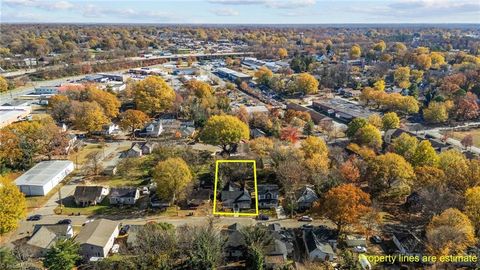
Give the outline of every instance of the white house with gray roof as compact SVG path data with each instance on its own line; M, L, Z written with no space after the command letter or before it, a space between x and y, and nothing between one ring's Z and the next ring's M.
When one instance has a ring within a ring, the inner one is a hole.
M119 233L119 222L105 219L98 219L85 225L75 239L75 240L80 246L80 254L86 258L97 257L107 257L109 252L114 244L115 239Z

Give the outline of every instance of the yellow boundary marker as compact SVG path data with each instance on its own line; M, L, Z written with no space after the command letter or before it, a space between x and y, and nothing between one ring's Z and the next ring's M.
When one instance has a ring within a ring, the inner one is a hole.
M258 199L257 182L256 165L256 161L254 160L216 160L215 173L214 194L213 213L214 215L237 216L258 216L259 212L258 205ZM216 206L217 202L217 187L219 171L219 164L221 163L253 163L254 177L254 181L255 203L255 213L248 213L222 212L217 212Z

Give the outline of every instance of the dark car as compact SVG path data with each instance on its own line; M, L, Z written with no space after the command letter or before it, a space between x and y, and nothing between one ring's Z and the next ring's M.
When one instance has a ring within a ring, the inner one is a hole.
M124 235L127 234L130 228L130 225L126 225L122 227L119 232L120 235Z
M260 214L257 216L257 220L269 220L269 216L268 216L264 214Z
M64 219L59 221L58 220L57 224L71 224L72 222L72 220L70 219Z
M376 244L381 244L382 242L382 238L379 236L376 235L371 237L371 241Z
M41 215L37 214L35 215L33 215L27 218L27 221L37 221L41 219L42 217Z

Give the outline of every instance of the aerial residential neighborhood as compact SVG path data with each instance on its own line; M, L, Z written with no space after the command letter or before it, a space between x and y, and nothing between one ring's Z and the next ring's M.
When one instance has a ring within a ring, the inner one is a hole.
M2 1L0 52L0 269L100 270L115 269L250 269L254 270L315 269L479 269L480 249L480 3L473 1L386 1L373 4L368 1L216 1L204 0L180 2L168 1L119 1L118 7L101 0L96 5L70 1ZM392 14L391 18L373 16L370 11L354 10L347 5L360 5ZM410 9L411 15L397 11Z

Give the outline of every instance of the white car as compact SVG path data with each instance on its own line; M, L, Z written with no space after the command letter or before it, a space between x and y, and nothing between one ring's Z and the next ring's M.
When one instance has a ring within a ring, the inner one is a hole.
M353 250L355 252L359 253L363 253L367 252L367 251L366 247L360 246L355 246Z
M307 222L312 222L313 220L314 219L308 216L302 216L302 217L298 219L298 221Z

